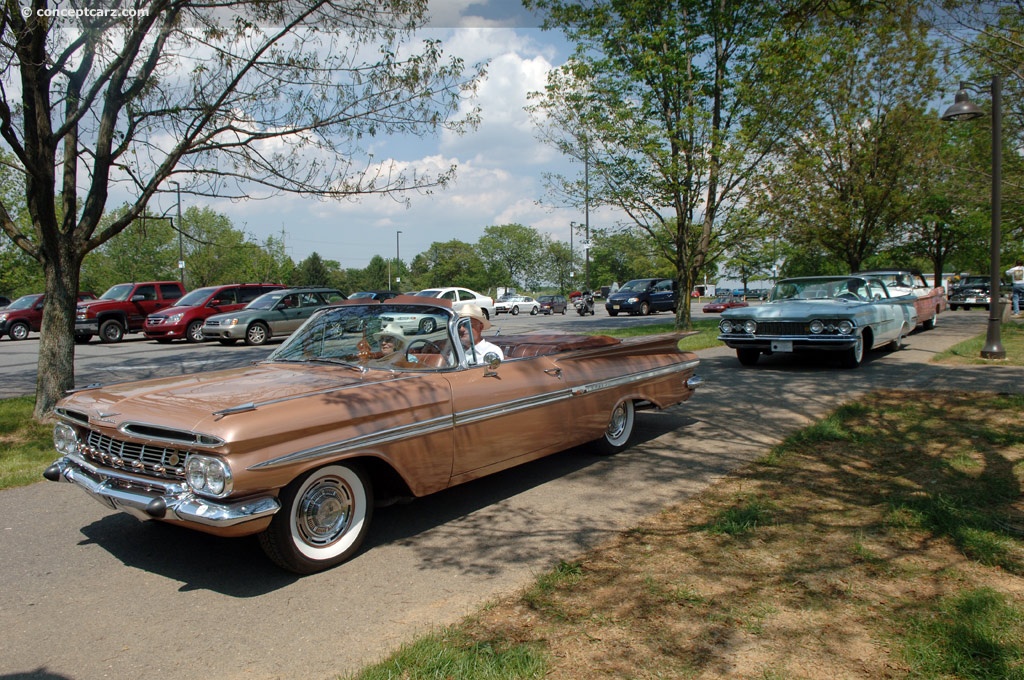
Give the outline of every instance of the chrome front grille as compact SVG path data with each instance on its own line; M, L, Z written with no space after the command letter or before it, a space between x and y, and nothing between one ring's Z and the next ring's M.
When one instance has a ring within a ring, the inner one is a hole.
M157 445L123 441L90 430L84 443L80 448L82 455L95 462L106 466L139 474L180 481L184 481L184 468L187 451Z
M787 335L805 335L809 334L809 324L805 322L762 322L758 321L757 326L756 335L784 336Z

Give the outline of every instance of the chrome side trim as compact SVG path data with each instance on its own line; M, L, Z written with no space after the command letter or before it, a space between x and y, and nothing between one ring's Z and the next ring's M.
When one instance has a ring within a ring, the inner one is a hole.
M680 372L697 367L699 360L692 361L639 372L577 387L572 389L573 395L578 396L630 384L651 378L656 378Z
M378 432L295 452L253 465L250 470L268 469L324 457L331 457L352 451L391 443L493 418L556 403L577 396L614 388L647 379L670 375L694 368L699 364L699 359L689 362L648 370L571 389L565 389L456 413L451 416L444 416L421 422L392 428Z
M494 405L469 410L455 414L454 420L456 425L462 425L489 419L495 417L560 402L573 396L567 388L556 392L547 393L523 398Z
M396 427L382 431L299 451L256 464L247 469L258 470L278 467L317 458L332 456L363 448L391 443L450 429L454 426L452 416L442 416L428 420Z

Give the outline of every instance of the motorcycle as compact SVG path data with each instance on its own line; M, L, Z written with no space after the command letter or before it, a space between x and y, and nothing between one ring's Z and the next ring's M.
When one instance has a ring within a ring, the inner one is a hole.
M596 314L594 307L594 297L589 291L578 297L575 303L576 312L581 316L588 314L592 315Z

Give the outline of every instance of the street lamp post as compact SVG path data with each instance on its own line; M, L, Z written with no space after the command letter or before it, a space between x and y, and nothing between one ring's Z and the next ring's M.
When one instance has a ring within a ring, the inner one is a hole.
M994 74L990 88L992 103L992 152L990 266L989 314L985 347L980 352L981 357L987 359L1003 359L1007 356L1001 341L1001 311L1002 307L1000 285L1001 209L1002 135L1002 92L1001 77ZM984 116L984 111L971 101L966 89L968 84L962 82L960 90L956 93L954 104L948 108L941 118L947 121L970 120Z
M177 204L177 220L175 225L178 231L179 251L179 259L178 264L180 280L184 287L184 282L185 264L183 254L183 242L182 233L181 210L180 183L172 180L167 183L175 186L176 190Z
M396 233L396 265L395 263L396 271L395 282L396 286L394 287L398 288L398 283L400 283L399 269L401 260L400 259L400 236L403 231L399 230Z

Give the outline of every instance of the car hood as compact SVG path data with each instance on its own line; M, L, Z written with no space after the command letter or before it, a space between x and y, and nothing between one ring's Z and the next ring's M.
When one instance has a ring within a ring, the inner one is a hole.
M196 309L196 306L173 306L162 309L157 313L156 313L151 316L170 316L179 313L184 313Z
M811 319L823 317L842 318L854 316L859 310L869 308L871 303L841 300L788 300L767 303L753 307L741 307L726 309L722 314L723 318L734 319L777 320L781 319L792 320Z
M390 371L361 372L353 367L297 363L265 363L248 367L105 386L79 391L63 399L57 406L59 412L72 412L71 418L85 416L92 422L115 428L126 423L143 423L148 426L203 433L229 441L235 438L237 426L242 420L246 422L247 436L252 437L254 424L263 420L270 422L282 416L282 411L293 411L293 420L300 420L303 409L309 409L307 399L323 399L329 394L335 407L334 416L340 420L345 405L367 400L363 387L380 383L400 383ZM338 396L347 391L351 396Z

